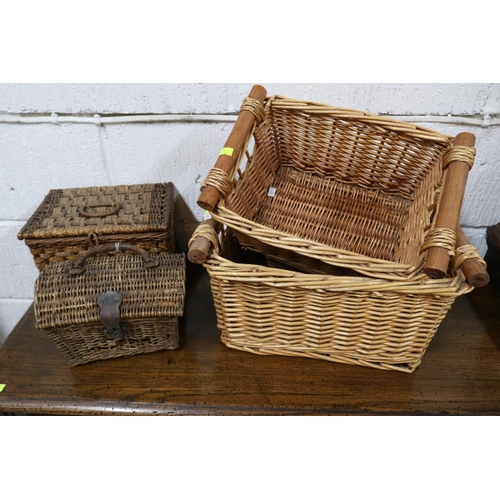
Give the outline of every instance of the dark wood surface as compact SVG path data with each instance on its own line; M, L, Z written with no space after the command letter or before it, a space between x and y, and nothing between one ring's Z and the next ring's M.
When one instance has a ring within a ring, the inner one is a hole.
M412 374L381 370L309 359L257 355L229 349L221 343L206 272L203 267L189 264L185 314L180 323L181 347L178 351L166 351L92 363L71 368L46 335L34 328L33 308L29 310L0 349L0 384L6 384L0 395L0 411L6 414L119 415L139 414L148 415L476 415L500 414L500 299L489 285L457 299L431 343L421 366Z

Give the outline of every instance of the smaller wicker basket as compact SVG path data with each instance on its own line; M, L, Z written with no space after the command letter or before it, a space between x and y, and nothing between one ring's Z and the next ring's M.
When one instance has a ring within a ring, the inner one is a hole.
M77 261L51 262L44 267L35 283L35 324L38 329L43 329L73 366L104 359L124 357L166 349L175 349L179 348L178 317L183 314L185 291L185 255L161 253L151 256L144 250L129 244L100 246L81 255ZM113 246L117 251L109 252Z
M444 277L451 253L455 247L459 213L468 173L474 162L475 148L468 145L476 140L472 134L463 133L454 138L419 126L362 112L278 96L263 97L265 89L256 86L244 101L238 119L214 167L209 171L197 203L222 224L230 226L242 245L285 262L291 252L333 265L351 269L370 277L404 281L417 278L424 267L430 277ZM436 252L444 256L439 263L427 261L430 253L435 260ZM251 95L259 94L265 105Z
M40 271L47 263L76 259L78 255L92 247L109 243L133 243L153 253L160 252L175 253L174 214L174 185L170 183L127 185L58 189L50 190L46 197L18 234L18 239L25 241L33 256L36 266Z
M218 235L211 225L202 223L198 226L189 243L192 248L196 240L210 241L213 246L208 258L203 264L210 275L212 292L222 341L228 347L264 355L280 355L305 357L382 369L412 373L421 363L425 352L443 319L457 297L472 290L460 268L448 279L431 279L422 274L419 279L405 282L370 278L339 269L341 275L331 275L332 268L327 269L328 274L310 274L282 268L261 254L242 247L232 231L228 227ZM458 248L455 259L462 258Z

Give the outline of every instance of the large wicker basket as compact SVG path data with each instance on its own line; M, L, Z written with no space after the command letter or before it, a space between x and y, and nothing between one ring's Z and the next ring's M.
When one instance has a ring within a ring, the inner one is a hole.
M50 262L44 267L35 283L35 326L45 331L72 366L99 360L128 356L179 347L178 319L183 313L185 293L185 254L156 253L152 257L147 251L130 244L108 244L91 249L84 253L75 261Z
M175 252L174 215L173 203L174 197L174 185L170 183L127 185L58 189L51 190L18 234L18 238L25 241L33 256L36 265L40 271L47 263L76 259L78 255L92 247L110 243L133 243L152 253L163 252Z
M213 246L204 264L210 276L211 286L222 341L227 347L264 355L298 356L410 373L420 365L426 350L443 319L457 297L472 290L460 268L449 278L431 279L422 274L419 280L395 281L371 278L361 275L310 274L280 268L261 254L243 248L228 227L217 236L212 224L201 223L190 240L191 249L199 241L209 241ZM458 250L453 264L460 265L464 260L464 256ZM472 256L479 257L476 249ZM471 246L464 247L470 252Z
M467 173L474 160L475 148L457 145L453 138L422 127L362 112L278 96L266 97L263 108L257 99L245 98L239 120L244 113L252 118L254 123L245 129L238 121L215 165L204 181L198 204L210 211L217 221L231 227L242 245L286 262L290 251L333 265L352 269L367 276L397 280L413 279L422 272L428 248L440 247L449 253L454 251L459 211L465 185L449 187L455 198L451 227L441 227L435 223L441 207L441 198L447 165L466 162ZM216 203L208 202L210 188L217 191ZM253 138L254 146L251 155L248 147ZM245 152L248 160L244 168Z

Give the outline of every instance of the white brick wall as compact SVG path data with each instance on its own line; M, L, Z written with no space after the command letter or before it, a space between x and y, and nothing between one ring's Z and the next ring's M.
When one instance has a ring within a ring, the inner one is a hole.
M179 193L177 213L180 220L188 224L185 233L179 236L185 242L201 216L201 210L196 206L199 184L213 164L233 124L220 122L123 124L99 126L92 124L29 124L3 123L0 116L0 241L3 249L0 255L0 343L5 339L32 301L32 289L37 272L28 249L16 237L17 232L51 188L173 181ZM485 115L500 116L500 84L293 84L263 83L269 94L278 94L387 115L411 115L419 119L440 120L421 124L452 136L461 131L470 131L477 136L478 157L470 175L460 222L473 243L484 254L486 247L484 236L486 226L500 222L500 148L500 126L481 127L446 123L448 116L481 118ZM0 115L5 116L59 115L152 114L235 114L253 84L0 84Z
M131 114L162 113L211 114L236 112L253 83L233 84L193 84L2 84L0 99L0 112L15 113L56 113L77 114L110 113ZM472 115L482 114L489 99L497 100L494 112L499 112L498 87L490 84L308 84L261 83L268 91L269 95L278 94L294 98L307 99L342 107L348 107L380 114L439 115Z

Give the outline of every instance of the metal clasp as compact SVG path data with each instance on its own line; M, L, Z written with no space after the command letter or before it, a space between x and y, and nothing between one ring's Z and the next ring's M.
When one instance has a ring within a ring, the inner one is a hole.
M123 298L122 294L116 291L108 291L103 293L98 297L97 302L100 308L100 313L99 317L104 326L103 331L109 336L114 339L120 340L124 339L124 325L120 324L120 306Z

